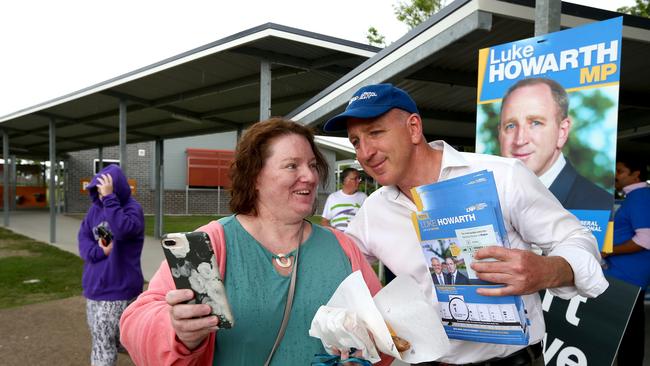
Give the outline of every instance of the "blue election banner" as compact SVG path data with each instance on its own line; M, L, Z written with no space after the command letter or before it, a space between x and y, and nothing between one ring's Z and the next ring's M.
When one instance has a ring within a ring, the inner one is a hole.
M596 236L600 251L611 252L613 233L609 219L613 201L622 35L622 16L540 36L479 50L476 146L476 153L494 154L520 160L541 179L544 184L565 208L573 213Z
M618 82L620 73L621 38L622 32L622 16L607 20L540 36L479 50L479 71L478 100L479 104L502 98L508 88L515 82L521 79L537 76L551 77L566 89L581 88L606 83Z
M610 215L610 211L604 210L568 210L572 213L578 218L583 226L590 230L595 237L599 243L603 243L605 239L606 232L608 228L607 225Z

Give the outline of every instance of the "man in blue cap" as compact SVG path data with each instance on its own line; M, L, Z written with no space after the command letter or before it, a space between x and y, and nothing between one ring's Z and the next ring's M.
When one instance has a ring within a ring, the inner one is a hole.
M432 280L418 239L411 222L411 213L417 210L409 189L486 169L493 172L511 248L487 247L476 252L475 259L493 258L497 261L473 262L472 268L481 280L505 284L502 288L478 289L479 294L489 296L522 295L531 325L529 346L494 344L452 340L449 352L431 365L482 363L510 365L544 365L541 343L545 330L539 291L548 288L552 294L566 299L578 295L595 298L608 287L599 263L600 258L595 238L558 202L533 173L518 160L486 155L458 152L443 141L426 142L423 132L423 124L415 103L406 92L389 84L363 86L354 94L344 112L327 121L323 128L326 133L347 130L349 139L364 170L383 186L369 197L348 227L346 233L353 237L364 254L371 260L379 259L397 275L408 275L416 279L423 292L437 302ZM531 252L531 242L540 247L545 255L541 256Z

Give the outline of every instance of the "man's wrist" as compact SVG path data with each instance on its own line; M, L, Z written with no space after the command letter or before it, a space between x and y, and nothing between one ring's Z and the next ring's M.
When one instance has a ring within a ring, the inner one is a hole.
M547 276L548 282L545 288L552 288L568 286L574 286L574 275L573 270L571 266L567 260L562 257L558 256L549 256L545 257L549 270L550 276Z

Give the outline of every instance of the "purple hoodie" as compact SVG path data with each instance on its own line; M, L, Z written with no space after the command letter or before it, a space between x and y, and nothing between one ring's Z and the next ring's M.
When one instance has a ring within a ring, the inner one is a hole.
M129 300L141 293L143 289L143 278L140 259L144 241L144 217L142 208L138 202L131 197L131 191L126 177L117 165L109 165L93 178L87 188L92 201L92 205L82 223L78 235L80 257L85 261L82 280L83 294L88 299L104 301ZM99 246L97 230L101 225L113 235L113 247L111 253L107 257ZM100 200L97 185L100 174L110 174L113 180L113 193Z

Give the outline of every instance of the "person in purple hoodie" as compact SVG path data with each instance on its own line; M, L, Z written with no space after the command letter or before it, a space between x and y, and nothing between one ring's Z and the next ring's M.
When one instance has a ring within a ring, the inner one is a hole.
M91 361L92 366L116 365L119 343L119 319L130 301L138 296L143 291L143 277L140 260L144 242L144 218L142 206L131 196L131 191L126 177L118 165L110 165L94 176L87 188L92 204L82 223L78 234L79 252L84 264L82 281L83 293L87 300L86 312L92 340Z

